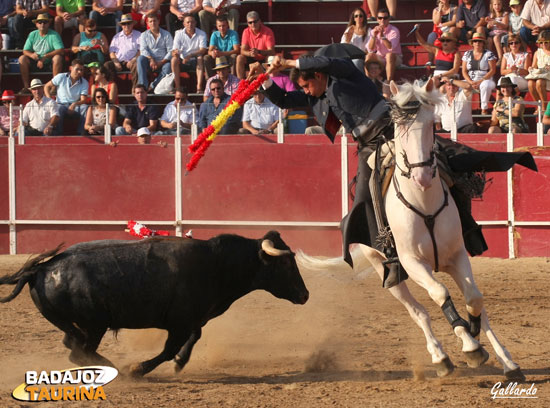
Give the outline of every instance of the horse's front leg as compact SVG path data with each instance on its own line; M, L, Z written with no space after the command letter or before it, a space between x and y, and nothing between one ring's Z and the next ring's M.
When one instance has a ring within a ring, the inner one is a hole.
M441 377L451 374L454 370L454 366L446 353L445 353L441 344L435 336L432 329L430 316L426 310L413 296L410 292L405 281L389 289L391 294L404 305L413 320L421 329L425 336L427 344L427 349L431 356L432 361L437 371L437 375ZM370 247L360 244L358 244L363 254L371 264L379 275L383 282L384 273L383 262L385 258L380 252Z
M421 261L416 257L407 255L402 255L400 259L410 278L426 290L432 299L442 310L446 318L451 325L456 336L462 340L462 350L466 355L468 359L468 364L473 367L483 364L488 359L488 353L483 349L478 341L470 335L468 322L461 318L456 309L447 289L444 285L434 278L431 265Z
M496 354L497 358L504 368L504 373L508 379L519 380L524 380L525 378L518 365L512 359L510 354L507 350L500 342L490 326L488 317L485 309L483 305L483 297L475 283L469 259L465 251L462 251L456 258L454 262L450 262L450 266L446 268L448 273L450 274L465 297L466 305L470 318L471 331L473 335L478 334L480 327L489 340Z

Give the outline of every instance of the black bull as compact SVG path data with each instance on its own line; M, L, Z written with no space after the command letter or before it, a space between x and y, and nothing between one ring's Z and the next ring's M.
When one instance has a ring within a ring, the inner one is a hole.
M111 362L95 352L106 330L152 328L166 329L168 336L163 351L152 359L135 365L130 369L133 375L144 375L162 363L175 357L180 369L187 363L194 345L201 336L201 328L211 319L224 313L234 301L256 289L263 289L278 297L301 305L308 300L309 295L294 259L294 255L276 231L271 231L261 239L255 240L233 235L221 235L205 241L201 240L173 238L151 238L140 241L103 240L77 244L60 253L59 248L42 254L30 260L15 275L0 277L0 284L16 284L12 293L0 301L4 303L16 297L27 282L34 303L46 319L65 332L63 344L71 350L69 360L80 365L99 364L113 366Z

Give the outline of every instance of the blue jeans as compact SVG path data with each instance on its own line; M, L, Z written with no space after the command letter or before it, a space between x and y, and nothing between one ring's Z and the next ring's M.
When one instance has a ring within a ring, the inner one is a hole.
M148 73L151 71L150 62L148 58L144 56L140 55L137 60L138 84L143 84L147 90L149 84L148 77ZM162 78L171 72L171 67L170 62L166 62L160 69L156 71L158 75L151 85L154 88Z
M117 11L114 13L107 14L103 16L97 11L91 11L88 17L96 22L97 26L116 26L116 34L121 30L121 25L117 24L120 20L122 15L122 11Z
M63 135L63 125L65 117L76 119L78 119L78 124L77 131L78 135L82 135L83 133L86 116L88 105L84 104L76 106L74 111L68 111L70 104L64 104L58 103L59 119L56 130L56 135Z
M535 43L536 42L538 37L533 35L530 29L524 26L522 26L520 30L520 36L523 41L527 44Z

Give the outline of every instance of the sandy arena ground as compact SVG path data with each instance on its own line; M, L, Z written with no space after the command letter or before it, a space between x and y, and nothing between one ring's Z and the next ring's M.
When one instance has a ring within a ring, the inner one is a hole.
M425 305L431 315L434 331L457 368L450 377L438 379L425 346L424 337L402 306L383 288L376 275L359 276L346 269L324 272L301 271L312 296L305 306L297 306L276 298L265 292L255 292L236 302L229 311L208 324L186 368L178 375L174 374L172 361L165 363L139 381L120 376L105 388L107 401L69 403L74 406L155 407L392 407L518 407L550 407L550 348L548 322L550 318L550 262L545 258L510 260L477 258L472 261L477 282L485 297L485 302L493 328L527 377L526 388L535 383L537 399L491 399L491 388L499 381L503 381L502 370L486 338L482 335L482 341L491 355L486 365L478 369L468 369L460 350L461 346L441 312L422 289L409 283L414 295ZM13 389L23 382L26 370L58 370L73 367L61 342L63 334L37 312L26 287L18 298L7 304L0 304L0 407L39 406L17 402L10 396ZM108 332L98 350L121 368L152 357L161 351L165 336L161 330L122 330L116 339ZM0 275L16 272L28 256L0 256ZM440 273L439 278L449 287L460 314L465 314L463 299L448 276ZM0 288L0 296L6 296L12 286Z

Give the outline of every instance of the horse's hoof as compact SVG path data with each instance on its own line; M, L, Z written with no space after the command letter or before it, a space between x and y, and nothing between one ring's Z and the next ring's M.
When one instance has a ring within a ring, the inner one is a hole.
M180 373L183 368L185 364L183 362L181 358L177 355L176 355L173 360L175 364L174 367L175 373Z
M521 371L520 367L519 367L515 369L507 372L505 374L507 380L511 381L524 382L526 379L525 375Z
M468 352L464 352L466 359L468 367L475 368L479 367L485 363L489 358L489 353L481 346L476 350Z
M435 363L436 372L438 377L444 377L449 375L453 372L455 367L454 365L449 358L450 357L447 357L438 363Z
M137 378L139 378L143 376L144 374L142 365L140 363L136 363L129 367L129 372L130 376Z

